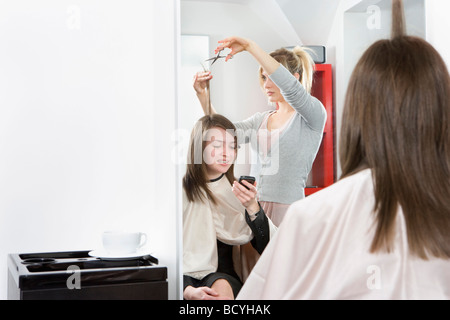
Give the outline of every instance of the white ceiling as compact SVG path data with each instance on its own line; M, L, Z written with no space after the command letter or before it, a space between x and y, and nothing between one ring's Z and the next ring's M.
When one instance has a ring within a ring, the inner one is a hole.
M194 1L215 2L220 2L231 3L254 6L262 5L264 3L272 2L280 7L290 25L291 30L285 27L287 33L294 31L303 44L314 45L325 45L329 35L335 15L341 0L195 0ZM271 18L271 12L266 12L267 19ZM181 0L182 1L192 1L194 0ZM265 6L267 9L271 6Z
M292 25L294 29L299 36L303 43L310 45L325 45L327 41L340 1L338 0L275 0L281 8Z

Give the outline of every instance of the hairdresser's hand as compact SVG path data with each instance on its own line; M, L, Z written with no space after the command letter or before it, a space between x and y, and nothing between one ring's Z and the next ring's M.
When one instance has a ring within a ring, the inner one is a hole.
M250 53L267 73L269 76L280 66L279 62L274 59L271 55L267 53L253 41L246 39L238 37L229 37L219 41L219 45L215 51L216 53L225 48L231 49L231 51L226 57L225 61L227 61L231 58L236 54L245 50Z
M213 76L212 75L210 71L207 71L203 72L198 72L194 75L193 80L193 87L197 94L198 95L204 94L206 89L207 81L211 80Z
M234 56L234 55L243 51L248 51L254 44L254 42L250 40L238 37L228 37L228 38L218 41L219 45L215 50L216 55L220 50L227 48L231 49L231 51L227 56L224 61L227 61Z
M184 299L189 300L223 300L226 298L219 296L219 295L216 291L208 287L201 287L195 288L191 286L187 286L184 291L183 293Z
M243 179L242 184L238 182L239 181L234 181L232 188L233 192L238 199L246 209L249 215L253 215L260 211L259 205L256 199L257 195L256 183L255 181L254 185L244 180ZM250 189L248 190L242 185L243 184Z

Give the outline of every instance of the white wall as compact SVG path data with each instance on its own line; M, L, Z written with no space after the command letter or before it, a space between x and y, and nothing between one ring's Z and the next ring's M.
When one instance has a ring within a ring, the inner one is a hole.
M450 1L446 0L435 0L431 1L425 1L426 11L426 38L439 52L446 62L448 68L450 68L450 42L448 41L449 21L450 5Z
M14 253L99 249L101 231L112 228L138 229L149 234L149 249L169 270L169 294L171 298L179 297L177 283L179 279L177 206L178 186L175 165L170 161L173 145L170 137L176 126L176 82L177 18L178 1L140 0L133 1L113 0L84 1L80 0L6 0L0 2L0 147L0 299L6 299L6 254Z

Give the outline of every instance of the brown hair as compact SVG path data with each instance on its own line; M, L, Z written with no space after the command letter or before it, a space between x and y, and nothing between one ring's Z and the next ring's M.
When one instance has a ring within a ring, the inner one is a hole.
M300 75L299 80L307 91L309 94L311 91L312 85L315 65L314 61L306 49L296 46L292 51L285 48L281 48L269 54L272 55L271 56L293 74L297 73ZM260 80L262 75L263 70L261 67L259 70Z
M437 51L423 39L404 35L403 5L401 1L393 0L393 22L392 39L377 41L364 53L354 70L347 91L340 140L340 158L343 178L353 174L364 168L371 168L374 182L376 229L370 252L386 251L390 253L395 236L395 223L398 207L402 209L406 225L409 248L412 254L426 260L429 255L442 258L450 258L450 77L445 63Z
M206 165L203 156L203 152L206 146L206 135L209 129L216 128L221 128L234 135L235 149L237 152L237 144L236 129L233 123L225 117L219 114L213 114L211 115L207 115L199 119L192 130L188 152L188 160L186 173L183 179L183 187L190 202L199 201L212 201L215 205L216 203L215 197L209 189L207 184L208 182L206 174ZM234 182L234 165L233 163L225 175L231 184Z

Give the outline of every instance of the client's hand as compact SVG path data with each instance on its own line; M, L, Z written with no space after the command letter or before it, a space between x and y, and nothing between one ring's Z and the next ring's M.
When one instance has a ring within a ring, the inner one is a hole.
M201 287L195 288L191 286L187 286L184 291L183 293L184 299L189 300L223 300L226 298L219 296L219 295L216 291L208 287Z
M242 182L246 187L237 181L233 182L232 190L238 199L246 209L249 215L252 215L260 211L259 205L256 199L257 195L256 182L252 184L244 180Z

